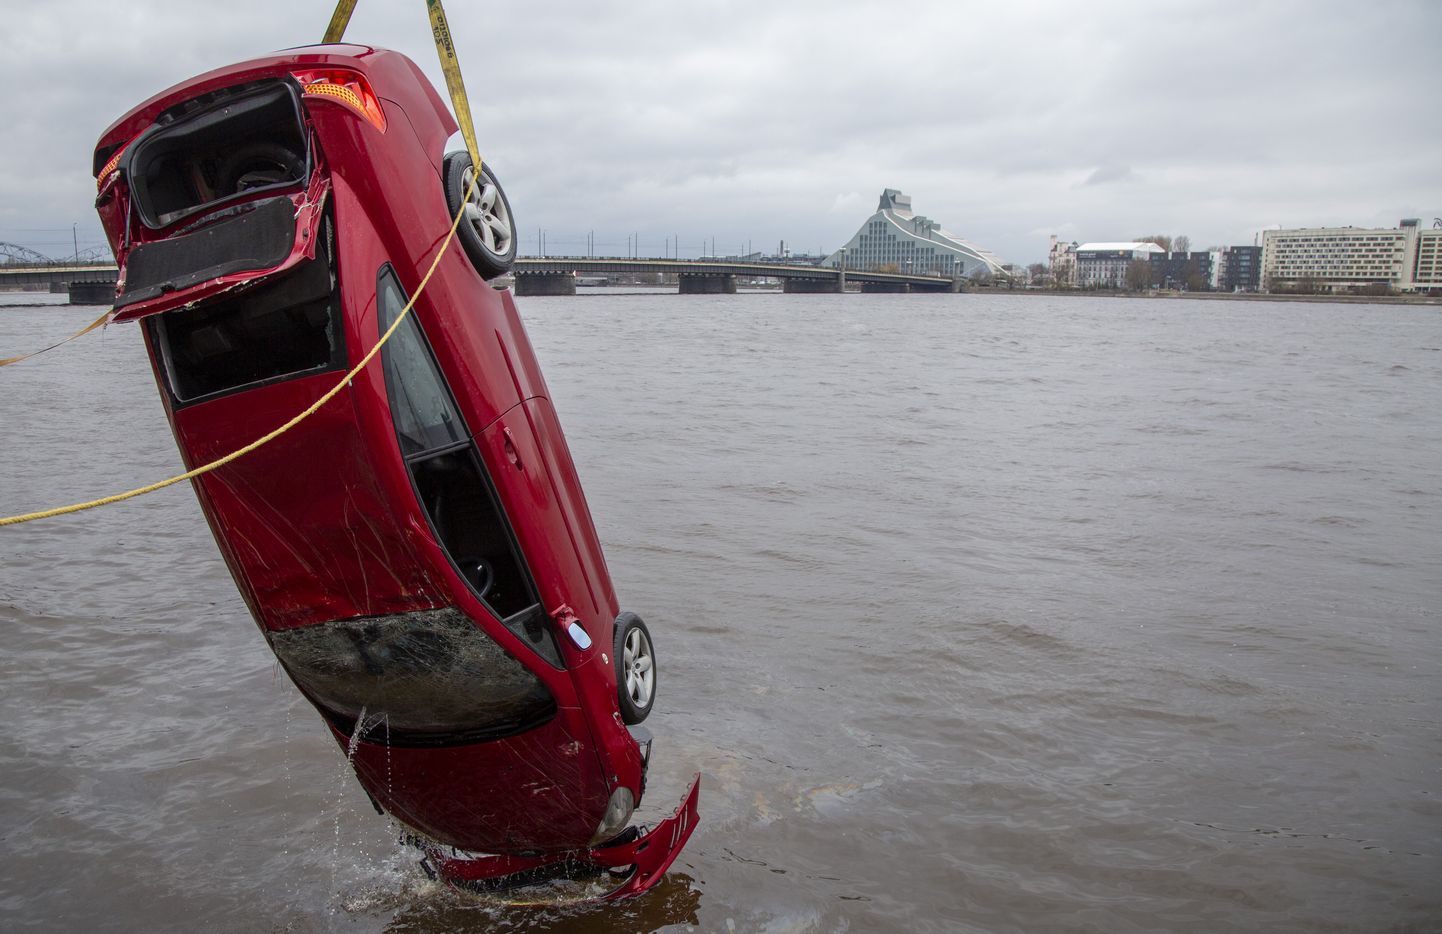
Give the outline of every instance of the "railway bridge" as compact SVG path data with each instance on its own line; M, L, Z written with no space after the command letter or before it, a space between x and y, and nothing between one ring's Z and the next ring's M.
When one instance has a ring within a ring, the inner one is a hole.
M517 260L513 268L517 295L543 295L574 294L578 277L602 277L610 275L651 275L676 276L680 294L735 294L738 280L772 279L781 281L784 293L821 294L843 292L849 283L857 283L863 292L953 292L962 290L961 280L939 276L837 269L808 265L748 262L743 260L715 259L690 260L642 258L526 257Z

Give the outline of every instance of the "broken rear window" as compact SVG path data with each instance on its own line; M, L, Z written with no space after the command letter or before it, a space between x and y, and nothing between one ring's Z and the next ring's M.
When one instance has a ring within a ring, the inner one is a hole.
M339 293L327 263L321 259L306 262L279 278L199 306L147 318L151 337L162 352L168 384L177 403L184 404L278 380L344 367L345 357Z

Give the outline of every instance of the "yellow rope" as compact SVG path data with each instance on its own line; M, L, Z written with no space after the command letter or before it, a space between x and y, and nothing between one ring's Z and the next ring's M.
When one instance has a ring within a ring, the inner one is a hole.
M306 409L275 430L229 454L182 474L122 493L89 501L32 513L0 518L0 526L7 526L86 510L140 496L213 471L259 448L290 430L315 412L344 388L379 352L409 313L431 278L434 271L454 238L467 203L475 191L478 175L473 178L447 234L414 294L398 315L395 321L365 356L332 388Z
M456 115L467 149L471 156L475 173L479 176L481 162L470 109L451 35L441 0L427 0L428 12L431 22L433 37ZM322 41L328 45L341 42L358 0L339 0ZM98 319L80 331L54 344L36 351L7 358L0 358L0 367L11 365L47 352L78 338L107 322L115 310L110 309ZM111 164L100 172L100 178L104 178L122 154L118 150Z
M72 341L106 323L113 313L113 309L107 309L100 317L79 331L61 341L36 351L12 357L0 359L0 367L10 365L34 357Z

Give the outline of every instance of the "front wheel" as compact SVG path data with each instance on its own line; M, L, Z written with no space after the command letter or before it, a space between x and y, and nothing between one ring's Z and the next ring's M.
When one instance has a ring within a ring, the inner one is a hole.
M443 163L443 184L448 208L452 216L464 206L465 213L457 229L457 236L471 261L484 279L491 279L508 272L515 260L517 247L515 224L507 198L488 165L483 165L480 179L472 192L470 188L474 173L469 153L463 151L447 154Z
M613 648L617 673L619 707L624 723L631 725L640 724L649 714L654 702L656 682L656 671L654 650L649 632L643 621L635 613L623 612L617 617Z

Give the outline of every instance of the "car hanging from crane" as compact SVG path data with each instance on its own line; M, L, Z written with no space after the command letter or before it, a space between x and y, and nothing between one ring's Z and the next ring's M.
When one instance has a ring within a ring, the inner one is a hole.
M192 482L235 583L281 666L326 722L377 809L397 820L426 852L423 865L449 882L482 886L540 877L561 867L591 867L617 881L604 898L636 895L658 882L696 827L699 775L674 814L648 830L627 826L644 793L652 737L640 724L653 707L657 680L651 636L640 617L621 611L578 477L511 291L492 286L515 258L516 236L507 198L487 165L476 179L469 153L444 151L457 123L416 65L400 53L358 45L332 44L296 49L221 68L164 91L130 111L102 134L94 153L97 207L120 270L113 319L139 321L172 430L187 467L208 463L260 437L320 398L403 317L378 356L299 428ZM436 259L456 214L461 248Z

